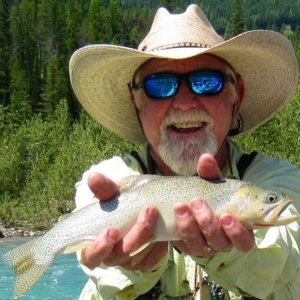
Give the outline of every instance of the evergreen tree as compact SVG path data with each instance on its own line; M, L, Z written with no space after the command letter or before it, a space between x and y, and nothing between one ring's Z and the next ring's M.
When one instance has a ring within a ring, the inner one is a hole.
M9 21L9 0L0 0L0 104L4 105L8 103L9 101L9 67L10 45Z
M114 44L122 44L124 45L128 39L127 40L127 35L125 31L125 23L123 18L123 14L120 0L111 0L108 7L109 18L111 26L111 34L110 42Z
M99 43L110 42L110 41L112 34L111 24L110 24L107 11L105 6L103 0L91 0L89 9L88 14L88 38L89 42L95 42Z
M66 98L68 86L67 81L66 75L60 65L59 59L53 56L48 62L47 67L45 85L44 83L42 94L42 100L39 106L39 110L45 118L52 118L55 111L57 107L61 100Z
M41 46L37 34L37 17L38 11L37 0L23 0L23 1L15 3L11 10L10 21L10 30L12 39L10 61L18 64L25 73L26 81L28 85L27 87L30 99L33 109L35 108L39 101L40 93L40 58L41 60L40 53Z
M180 11L181 10L185 8L179 3L181 1L175 0L160 0L160 5L164 7L170 11L171 13L175 13Z
M294 34L292 30L291 25L283 24L280 30L280 32L292 41L293 40L293 36Z
M299 24L296 28L294 35L293 42L294 47L295 51L299 66L300 66L300 26Z
M231 0L231 3L230 16L231 14L230 21L227 23L224 36L225 39L228 39L241 33L245 31L246 30L245 19L243 13L243 7L242 0Z
M44 117L51 116L55 110L58 102L62 99L66 99L69 94L68 64L67 29L66 4L59 0L44 0L40 2L39 11L39 33L40 31L39 39L42 46L42 66L41 75L43 79L43 84L41 90L41 98L37 110L42 113Z
M70 0L66 2L66 17L67 29L66 27L67 33L66 44L68 56L70 56L74 50L78 47L80 36L79 37L80 28L81 22L80 13L79 15L80 9L80 4L75 0Z
M20 67L17 63L13 63L11 70L11 80L10 85L11 91L9 108L12 114L10 121L14 124L14 126L22 124L32 116L32 108L30 103L27 85L26 75L24 71Z

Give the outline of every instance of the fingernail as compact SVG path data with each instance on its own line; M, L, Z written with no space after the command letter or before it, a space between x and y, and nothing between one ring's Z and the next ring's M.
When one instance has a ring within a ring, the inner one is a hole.
M150 222L148 221L152 222L156 220L157 216L157 211L152 208L154 207L147 207L142 213L139 220L141 220L139 221L143 223L146 222Z
M230 226L232 224L232 220L233 220L231 216L229 215L225 215L227 216L223 216L220 220L221 225L226 226Z
M187 208L184 206L178 206L180 207L175 207L175 212L177 216L181 217L185 215L186 215L187 211Z
M202 210L203 206L203 200L199 199L192 201L191 204L193 210L197 212L200 212Z
M116 230L112 230L108 229L105 233L104 236L106 240L116 243L119 239L119 234Z

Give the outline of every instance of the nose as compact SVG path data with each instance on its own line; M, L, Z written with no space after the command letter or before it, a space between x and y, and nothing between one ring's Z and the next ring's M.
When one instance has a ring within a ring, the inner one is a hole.
M187 111L191 109L195 108L199 105L199 101L198 100L197 95L191 92L186 82L182 81L180 85L179 89L172 102L174 108L179 109L183 111Z

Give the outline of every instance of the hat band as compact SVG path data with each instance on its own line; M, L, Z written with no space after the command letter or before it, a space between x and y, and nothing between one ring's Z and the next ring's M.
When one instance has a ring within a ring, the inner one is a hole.
M207 44L198 43L192 42L180 42L182 43L178 43L170 44L162 46L156 47L150 50L149 52L153 52L162 50L178 48L210 48L211 46ZM141 50L144 51L144 49Z

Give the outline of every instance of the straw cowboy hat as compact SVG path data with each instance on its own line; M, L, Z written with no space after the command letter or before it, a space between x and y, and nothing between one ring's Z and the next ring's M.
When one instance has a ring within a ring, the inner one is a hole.
M133 75L140 65L152 58L182 59L205 53L209 53L222 58L230 64L243 79L245 83L245 94L241 109L241 113L244 123L243 132L250 131L268 120L286 104L296 89L298 77L298 66L292 46L289 40L281 34L272 31L258 30L246 32L226 41L221 36L217 34L200 8L191 4L183 14L171 14L164 8L158 9L149 33L141 43L137 50L126 47L102 44L89 45L79 49L71 56L69 69L72 87L83 108L98 122L120 136L135 142L144 142L145 138L139 124L135 109L130 99L128 84L132 81Z

